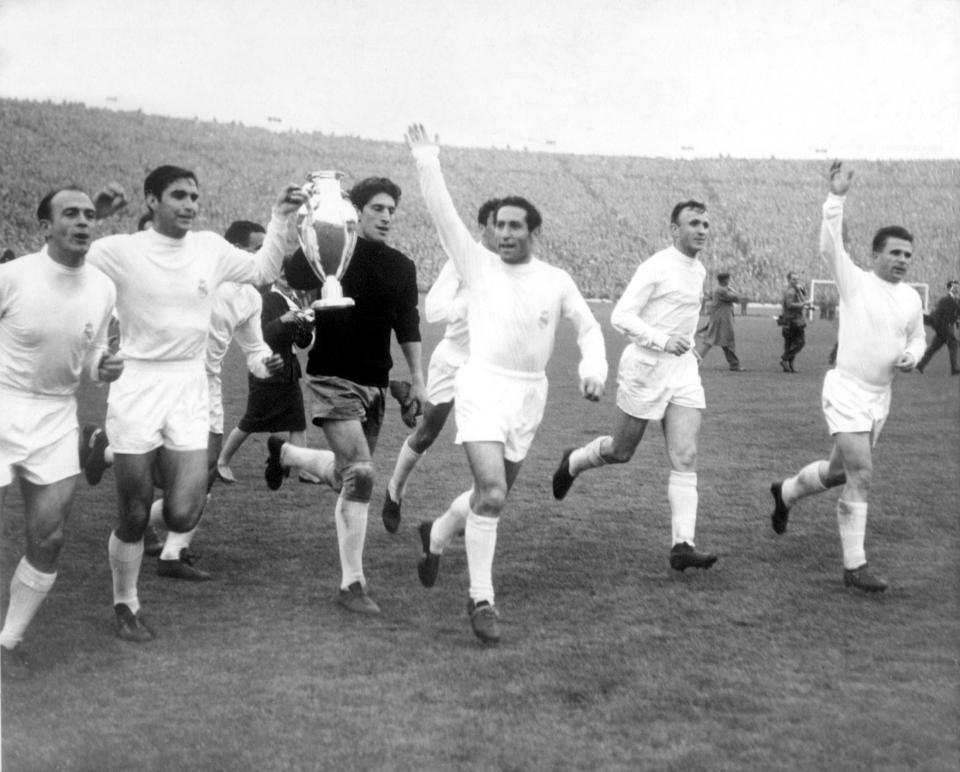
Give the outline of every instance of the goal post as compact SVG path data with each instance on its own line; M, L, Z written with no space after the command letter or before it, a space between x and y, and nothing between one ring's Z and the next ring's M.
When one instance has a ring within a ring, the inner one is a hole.
M835 308L839 301L839 296L836 286L836 282L830 279L812 279L810 284L809 300L821 309ZM920 295L924 312L928 311L929 303L929 284L921 282L908 282L909 286L913 287Z

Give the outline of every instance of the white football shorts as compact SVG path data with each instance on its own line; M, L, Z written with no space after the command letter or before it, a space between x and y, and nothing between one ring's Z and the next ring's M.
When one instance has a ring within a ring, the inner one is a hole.
M222 395L222 382L220 376L207 373L207 382L209 397L209 432L213 434L223 434L224 430L224 411Z
M426 391L428 401L436 406L454 401L456 374L467 360L468 354L465 350L448 339L444 338L436 346L429 361Z
M111 448L117 453L142 454L162 446L172 450L206 450L210 423L208 386L203 360L150 362L130 359L126 361L123 375L110 385L106 423L106 429Z
M822 409L831 436L838 433L870 432L871 444L876 444L889 412L891 397L890 386L880 387L871 386L848 374L835 368L827 371L822 388Z
M625 413L635 418L649 420L659 420L664 417L668 405L672 404L697 409L705 409L705 396L700 377L697 360L691 350L680 356L644 348L631 344L623 350L618 367L616 404Z
M11 390L3 390L0 395L3 406L0 410L0 487L9 486L18 472L28 482L38 485L49 485L80 473L78 447L79 441L76 400L74 396L60 397L44 397Z
M504 459L513 462L520 462L526 457L542 419L547 398L548 386L545 374L517 372L496 368L485 363L468 362L459 369L456 378L455 411L457 428L456 443L489 441L504 443Z

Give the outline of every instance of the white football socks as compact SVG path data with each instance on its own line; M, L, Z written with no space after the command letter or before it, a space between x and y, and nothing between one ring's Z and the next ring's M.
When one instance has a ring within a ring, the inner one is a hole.
M163 560L179 560L181 551L189 547L199 527L199 519L198 525L189 531L183 532L168 531L160 557ZM201 519L210 506L211 499L211 495L209 492L206 496L205 503L200 515ZM151 521L152 519L152 507L151 508Z
M281 448L281 464L286 467L296 467L312 474L334 490L339 492L341 484L336 473L335 456L332 451L323 449L305 448L294 445L286 441Z
M865 532L868 506L867 502L845 502L842 498L837 501L837 518L843 553L843 564L845 569L855 569L866 563L865 546Z
M162 498L157 499L151 504L149 516L149 525L156 526L165 527L165 521L163 515L163 509L164 499Z
M400 502L405 494L406 484L415 467L423 455L414 451L409 445L406 439L401 446L392 476L388 483L388 492L393 501Z
M111 532L108 544L108 556L113 579L113 591L114 605L121 603L126 604L135 615L140 607L138 596L137 584L143 556L143 539L133 543L123 542L116 536L115 532Z
M608 436L600 436L581 447L574 450L571 454L568 462L570 474L575 477L585 470L602 466L606 463L601 454L602 447L608 440L612 442L612 437Z
M668 482L668 500L671 512L672 538L671 546L684 542L694 547L694 540L698 503L697 476L696 472L682 472L671 470Z
M820 493L828 489L823 482L829 466L829 462L825 460L819 460L810 463L804 467L794 476L784 480L781 487L781 496L785 505L790 508L801 498Z
M357 580L365 586L362 561L368 517L369 502L360 502L348 500L341 494L338 498L335 508L335 519L342 573L341 589L346 589Z
M484 601L494 604L494 593L492 581L492 565L495 551L499 518L482 516L470 511L466 519L465 534L465 546L470 582L469 595L474 604Z
M0 645L8 649L13 649L22 641L25 631L55 582L58 573L44 573L32 567L24 555L19 563L11 580L9 602L7 612L0 635Z
M464 531L470 510L469 504L473 489L471 488L457 497L451 504L447 511L433 523L430 536L430 552L441 555L454 536Z

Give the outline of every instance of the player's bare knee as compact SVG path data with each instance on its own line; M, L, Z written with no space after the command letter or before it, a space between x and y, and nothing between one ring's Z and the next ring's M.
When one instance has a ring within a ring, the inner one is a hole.
M681 472L696 472L698 454L696 448L671 451L669 455L672 469Z
M371 461L361 461L348 464L342 471L343 484L342 489L344 497L350 501L367 502L371 501L374 484L374 469Z
M609 450L604 450L601 456L607 464L623 464L629 462L634 454L636 448L622 447L612 445Z
M507 496L507 492L505 488L500 486L489 486L477 489L473 508L476 513L491 516L499 516L505 505Z
M843 470L835 471L831 469L828 469L827 474L821 478L822 481L825 487L829 489L840 485L844 485L847 481L847 477Z
M169 530L176 532L187 532L196 527L200 519L205 501L205 497L198 502L191 503L178 506L165 504L163 515L165 523Z

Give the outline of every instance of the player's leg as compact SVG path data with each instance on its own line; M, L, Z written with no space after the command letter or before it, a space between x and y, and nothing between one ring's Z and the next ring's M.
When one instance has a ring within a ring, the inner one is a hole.
M386 530L392 533L398 530L401 517L401 506L409 478L423 454L434 442L442 430L454 404L452 400L446 403L436 404L429 401L425 404L422 418L414 432L409 435L401 446L392 475L388 483L383 506L382 517Z
M829 459L822 459L811 462L803 467L794 475L771 484L770 489L775 504L770 518L775 533L781 534L786 531L790 509L801 499L818 494L842 484L847 480L835 445Z
M470 580L468 612L474 632L484 643L496 643L500 637L492 578L492 567L496 546L498 523L503 510L508 492L519 471L520 464L504 461L504 444L496 442L464 442L464 447L474 480L474 491L465 525L465 546Z
M584 471L610 464L620 464L628 462L635 452L645 432L648 420L630 415L618 406L615 410L615 420L612 435L604 435L596 437L585 445L564 451L552 481L554 497L558 499L564 498L576 477Z
M291 446L305 448L307 447L306 431L305 430L292 430L288 431L288 437L287 441ZM310 484L323 484L325 480L304 469L298 470L298 481Z
M338 471L334 452L330 450L300 447L277 436L271 436L268 440L269 455L265 475L269 487L274 490L280 487L285 476L289 475L289 469L295 467L316 477L319 482L327 485L337 492L341 489L342 481Z
M671 403L667 408L662 423L670 471L667 494L671 513L671 544L670 563L673 568L682 571L689 567L707 569L716 561L716 556L695 550L695 537L698 503L697 463L699 434L702 417L702 409Z
M336 464L342 479L342 487L335 509L335 518L341 566L341 580L338 601L344 608L361 613L378 614L380 609L367 593L362 559L374 478L371 453L362 424L357 420L324 419L322 428L328 443L336 459Z
M195 567L196 556L190 548L199 527L199 523L203 516L209 509L212 497L210 491L217 478L217 462L222 446L223 437L222 432L212 431L208 434L208 446L206 452L206 494L197 517L197 524L185 531L169 530L158 559L157 572L160 577L181 579L189 581L208 581L212 575ZM163 448L158 455L159 476L166 480L170 454L178 452ZM151 518L155 503L151 507ZM164 521L168 516L164 511ZM147 532L152 527L148 524ZM163 507L166 508L165 497ZM170 486L164 484L165 489Z
M433 521L422 521L418 529L421 541L422 555L418 562L418 575L422 584L427 587L432 587L436 581L439 569L439 558L454 536L465 533L466 521L470 511L470 503L474 492L472 488L457 496L443 515Z
M9 602L0 636L0 646L4 649L3 676L10 678L23 678L29 676L29 664L18 648L29 625L54 584L57 574L57 565L64 539L64 527L79 477L75 475L48 485L39 485L21 478L21 488L24 504L26 531L26 555L21 558L11 578ZM0 492L0 497L5 490L5 486Z
M847 586L853 586L866 591L883 591L888 584L868 569L865 551L865 535L868 507L868 498L872 475L872 448L870 432L839 432L834 436L836 453L843 466L846 482L837 505L837 518L843 555L844 581Z
M114 476L117 490L118 524L109 537L108 553L113 582L113 595L118 637L136 642L153 640L153 632L140 617L140 605L138 593L138 581L143 555L143 537L149 518L149 510L153 497L153 465L159 449L140 454L114 452Z

